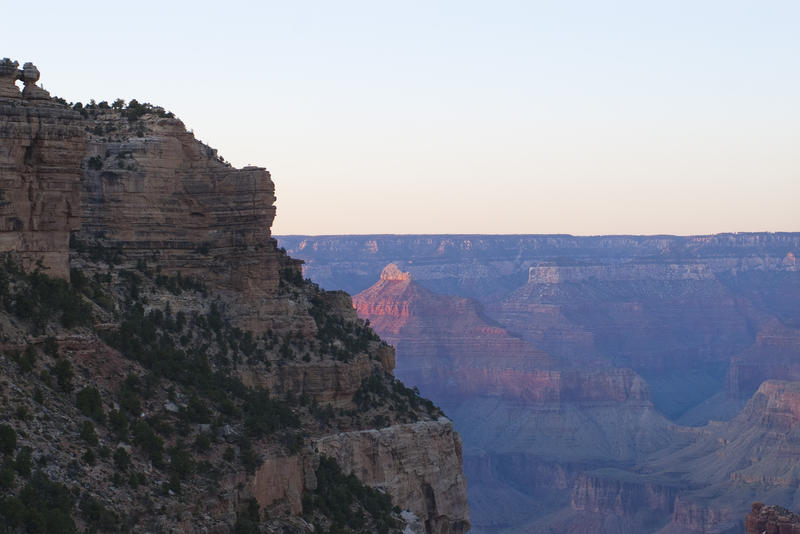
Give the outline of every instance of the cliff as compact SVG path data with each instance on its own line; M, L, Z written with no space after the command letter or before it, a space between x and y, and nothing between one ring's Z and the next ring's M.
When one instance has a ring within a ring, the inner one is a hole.
M456 434L450 421L442 417L442 420L387 427L382 429L341 433L316 440L313 447L322 454L334 458L346 473L354 473L359 479L388 493L397 502L407 503L408 509L422 521L426 532L441 534L465 534L469 529L469 521L467 516L466 481L463 475L451 476L459 471L462 461L462 447L460 437Z
M726 393L732 398L746 398L752 395L765 380L775 379L784 380L800 380L800 330L786 326L774 318L764 325L757 334L755 342L746 350L732 359L726 377Z
M479 305L469 299L435 294L418 285L409 275L390 263L383 271L380 279L372 287L353 297L353 305L361 318L369 320L372 327L387 341L397 347L401 356L397 361L397 375L402 379L417 386L441 401L445 396L460 397L467 395L558 396L558 388L551 387L558 382L558 377L551 372L553 360L546 354L485 319Z
M81 161L86 153L87 140L80 114L52 102L47 94L34 85L40 75L33 65L26 64L24 70L17 70L18 63L5 60L0 63L0 145L4 148L0 152L0 252L15 251L26 268L32 268L37 261L55 277L67 278L69 273L68 253L70 232L78 229L80 224ZM14 83L18 79L25 81L25 92L21 92Z
M390 531L461 533L469 529L459 438L437 407L393 378L394 352L357 316L346 293L325 291L301 277L300 262L284 254L269 233L275 213L274 183L263 168L234 169L163 109L134 101L67 105L35 86L39 71L7 60L0 63L0 254L0 374L13 393L0 422L4 456L19 467L9 475L4 462L1 516L15 528L27 528L50 506L31 496L63 492L56 514L66 530L251 532ZM27 85L22 93L13 83L19 78Z

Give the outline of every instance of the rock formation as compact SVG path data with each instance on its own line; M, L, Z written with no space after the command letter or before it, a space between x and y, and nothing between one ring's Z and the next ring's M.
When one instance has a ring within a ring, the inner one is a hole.
M162 108L136 102L68 105L35 85L40 75L35 66L0 61L0 211L0 378L14 392L0 421L6 455L11 432L24 454L32 454L43 473L20 470L6 486L36 515L24 492L37 483L75 496L61 501L64 525L69 529L228 532L234 527L310 533L321 529L371 531L420 527L427 534L462 534L470 528L459 438L451 424L434 405L393 378L394 351L358 318L346 293L324 291L302 277L300 263L279 250L269 228L275 215L273 182L264 168L234 169ZM24 530L25 514L9 518L4 500L0 515ZM348 491L331 494L330 484L340 484Z
M22 71L16 70L17 63L4 58L0 63L0 143L4 149L0 153L0 252L15 251L26 268L31 268L38 262L53 276L67 279L69 272L69 233L79 229L80 222L81 161L86 153L87 140L80 114L51 102L45 92L34 85L39 76L38 70L28 62ZM18 78L25 81L25 90L21 93L12 81Z
M324 455L336 459L345 472L355 474L361 480L386 492L398 502L402 502L423 522L426 532L441 534L465 534L471 525L466 514L466 479L462 476L454 476L462 462L462 444L450 421L443 418L435 422L425 422L387 427L382 429L344 433L319 439L314 442L315 449Z

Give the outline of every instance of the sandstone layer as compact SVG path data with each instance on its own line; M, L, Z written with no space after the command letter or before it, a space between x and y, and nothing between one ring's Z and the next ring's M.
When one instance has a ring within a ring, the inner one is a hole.
M318 439L314 443L315 450L322 454L336 459L346 473L352 473L368 484L380 488L393 497L396 502L401 502L423 522L428 534L463 534L470 530L470 522L466 512L466 480L461 473L462 453L461 440L449 420L443 418L437 421L424 422L365 431L343 433Z
M0 252L16 251L26 268L33 268L38 261L54 277L69 278L69 242L70 232L77 230L80 224L81 161L86 153L87 141L84 125L78 113L34 95L21 93L12 80L21 75L21 71L0 65L0 177Z

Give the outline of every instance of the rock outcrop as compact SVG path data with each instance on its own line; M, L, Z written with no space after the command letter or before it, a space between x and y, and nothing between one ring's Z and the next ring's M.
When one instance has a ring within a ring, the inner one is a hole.
M275 215L274 185L268 172L260 167L233 168L219 159L214 151L196 140L179 119L151 115L138 119L134 125L119 121L112 109L95 114L90 123L92 133L84 159L81 230L77 237L80 246L121 252L131 261L156 259L163 270L193 277L217 289L239 326L256 332L291 329L313 334L314 322L287 306L284 300L275 298L281 276L299 276L301 263L279 253L274 239L270 238L270 228Z
M38 263L54 277L69 278L69 241L70 232L80 229L80 211L81 162L86 152L87 139L83 123L79 114L51 101L35 83L38 78L38 70L28 62L22 70L16 70L17 63L6 59L0 61L0 176L0 252L14 251L26 268L31 269ZM18 78L25 80L25 90L21 93L12 81Z
M470 530L470 522L466 512L466 480L461 472L462 454L461 440L449 420L442 418L437 421L423 422L364 431L342 433L315 440L314 447L320 454L334 458L346 473L354 473L359 479L388 493L397 502L402 503L424 523L425 532L433 534L463 534Z

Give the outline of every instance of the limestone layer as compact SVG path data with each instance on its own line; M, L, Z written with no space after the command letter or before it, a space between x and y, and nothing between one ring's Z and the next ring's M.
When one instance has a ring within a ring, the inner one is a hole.
M334 458L346 473L353 473L364 482L385 491L423 521L427 534L464 534L470 529L470 523L466 513L466 480L461 472L462 454L461 440L448 419L441 418L437 421L428 421L405 425L397 425L375 430L341 433L316 440L313 445L319 453Z
M87 141L80 115L64 107L46 102L24 98L18 89L16 96L6 86L7 92L0 92L0 252L15 251L26 268L33 268L38 261L51 276L67 278L69 273L69 232L79 229L80 221L80 195L81 161L86 151Z

